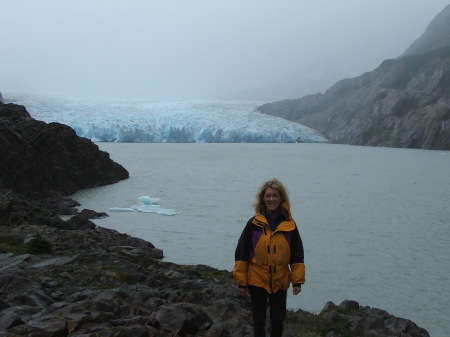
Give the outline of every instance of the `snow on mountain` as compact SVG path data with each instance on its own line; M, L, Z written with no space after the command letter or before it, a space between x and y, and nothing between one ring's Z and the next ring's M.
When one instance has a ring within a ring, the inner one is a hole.
M242 101L191 101L187 100L158 102L144 101L91 99L61 96L42 96L23 94L5 94L5 103L14 103L24 105L33 118L47 122L58 122L72 127L78 135L98 142L147 142L160 143L164 142L233 143L286 143L303 142L307 143L328 142L325 138L316 131L303 125L280 118L258 113L255 109L262 102Z

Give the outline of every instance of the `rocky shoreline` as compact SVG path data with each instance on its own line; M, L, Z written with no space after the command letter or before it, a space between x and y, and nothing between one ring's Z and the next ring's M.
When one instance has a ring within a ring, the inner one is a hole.
M24 107L0 104L0 154L2 158L0 166L0 336L70 337L169 336L252 336L250 299L239 297L230 272L203 265L180 265L163 261L163 251L144 240L97 226L90 220L108 215L90 210L77 210L78 204L66 196L77 190L115 182L128 177L128 172L88 140L78 138L70 128L56 123L47 124L33 120ZM393 316L383 310L360 305L356 301L347 300L340 304L326 303L320 315L300 310L288 313L285 336L328 336L396 336L427 337L428 332L409 320ZM73 215L69 220L62 220L61 214Z
M136 336L252 336L250 300L240 298L233 282L231 272L218 270L204 265L186 266L162 261L163 253L149 242L94 225L88 218L104 215L85 210L68 221L67 229L43 225L1 226L1 232L28 241L39 234L42 241L51 243L51 253L41 254L19 253L0 253L0 336L89 336L93 337ZM360 306L356 301L345 301L339 305L328 302L319 315L301 311L289 313L285 336L430 336L427 332L409 320L392 316L383 310Z

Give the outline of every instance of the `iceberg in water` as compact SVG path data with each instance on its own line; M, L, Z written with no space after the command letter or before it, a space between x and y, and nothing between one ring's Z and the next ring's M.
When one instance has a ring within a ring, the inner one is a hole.
M175 210L171 209L165 209L160 207L159 203L160 199L158 198L152 198L148 196L142 196L137 199L140 201L140 205L135 205L128 208L110 208L109 211L114 212L135 212L154 213L164 215L176 215L181 214Z
M99 142L116 142L185 143L189 142L204 143L291 143L302 142L309 143L326 142L329 141L316 131L301 124L285 120L281 118L263 114L254 109L263 103L248 101L198 101L186 100L154 102L148 101L113 100L77 98L62 96L41 96L21 94L8 94L9 102L25 105L32 116L36 119L48 122L58 122L72 127L78 135Z

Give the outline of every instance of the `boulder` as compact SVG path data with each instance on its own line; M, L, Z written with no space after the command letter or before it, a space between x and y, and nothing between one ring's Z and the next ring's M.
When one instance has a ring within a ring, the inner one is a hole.
M429 337L428 332L424 329L419 327L414 323L407 319L396 317L383 310L366 306L364 307L360 306L358 302L350 300L345 300L338 306L329 301L322 310L321 315L327 314L327 321L334 322L346 320L349 324L348 330L351 336L362 336L385 337L392 336L415 337ZM328 337L335 336L332 332Z

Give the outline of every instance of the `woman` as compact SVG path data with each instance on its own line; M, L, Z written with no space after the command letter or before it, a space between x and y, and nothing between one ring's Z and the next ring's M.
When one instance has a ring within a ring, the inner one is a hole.
M283 325L286 314L286 304L287 290L291 282L293 286L293 294L297 295L301 290L301 286L305 281L304 255L302 242L296 225L291 215L287 190L279 180L273 179L262 184L257 193L254 205L256 215L248 221L238 241L235 254L235 265L233 273L234 278L239 287L241 296L246 296L249 291L252 305L254 337L265 337L265 322L267 307L267 300L269 300L271 327L270 337L281 337L283 332Z

